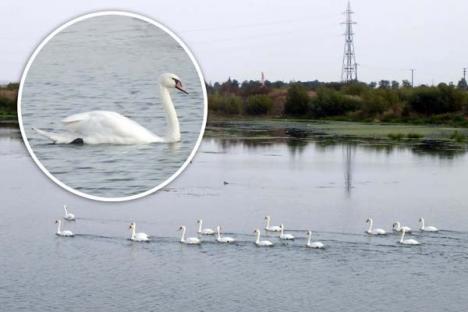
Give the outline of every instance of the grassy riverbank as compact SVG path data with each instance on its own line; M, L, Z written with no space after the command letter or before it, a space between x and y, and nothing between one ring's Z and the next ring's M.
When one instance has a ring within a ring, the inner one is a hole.
M205 137L223 136L227 138L253 140L272 139L289 139L293 138L304 139L311 139L330 142L335 141L342 141L366 143L402 144L417 145L431 149L466 149L468 142L468 129L443 126L430 126L387 123L371 123L336 121L272 118L228 118L211 116L210 121L207 126Z

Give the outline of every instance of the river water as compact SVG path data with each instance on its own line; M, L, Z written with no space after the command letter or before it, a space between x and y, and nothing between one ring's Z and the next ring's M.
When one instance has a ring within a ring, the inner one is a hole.
M324 146L318 142L295 139L283 142L275 140L235 140L217 137L205 139L194 161L183 174L165 189L142 199L121 203L96 202L72 195L48 180L33 163L14 130L2 130L0 137L1 206L0 229L0 264L2 271L0 282L0 307L6 311L210 311L396 311L464 311L467 305L466 290L468 286L468 217L466 183L468 172L468 155L463 153L450 156L419 153L405 147L383 149L361 144L351 145L340 143ZM377 226L390 230L393 221L398 220L416 230L419 216L443 230L437 234L423 234L417 231L411 237L421 242L420 246L402 247L397 243L399 236L367 237L365 219L372 216ZM233 245L219 245L207 236L201 246L183 246L178 241L178 226L185 223L190 235L195 235L197 218L203 218L206 227L222 226L224 231L239 241ZM267 236L276 245L272 248L258 248L253 245L253 229L264 226L264 215L271 215L273 224L284 223L287 230L298 238L292 242L280 242L275 235ZM73 238L56 238L54 220L62 216L62 206L65 202L78 217L77 222L66 222L64 227L77 235ZM151 243L134 243L128 240L130 221L137 222L137 230L153 235ZM327 245L325 250L304 249L306 229L313 230L315 238Z
M72 188L89 195L112 198L139 194L155 187L173 175L184 163L196 145L203 123L204 110L202 85L194 65L185 51L172 37L152 24L133 18L122 16L101 16L85 20L67 27L50 40L35 58L24 83L21 107L25 132L34 153L45 168L60 181ZM115 111L131 119L160 136L165 136L166 118L159 96L159 75L168 71L179 76L190 95L172 91L172 99L179 117L181 132L181 142L174 144L153 144L137 146L120 146L108 145L86 146L54 145L31 129L36 128L56 132L65 132L61 120L70 115L95 110Z

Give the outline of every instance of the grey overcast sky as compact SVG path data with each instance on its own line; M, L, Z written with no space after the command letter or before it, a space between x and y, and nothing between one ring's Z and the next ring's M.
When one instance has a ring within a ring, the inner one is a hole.
M166 25L180 36L191 49L201 66L207 81L223 81L230 76L240 80L259 79L261 70L265 73L268 80L309 80L338 81L340 77L344 40L343 35L344 27L339 23L345 19L342 13L346 7L347 0L244 0L231 1L211 0L200 1L182 0L161 1L155 0L82 0L78 1L46 0L37 1L1 0L0 5L0 81L18 81L29 56L42 39L55 28L74 17L97 10L128 10L148 16ZM355 44L360 80L373 81L384 79L402 80L411 78L409 68L415 68L415 84L457 81L461 78L463 67L468 67L468 0L394 0L390 1L372 0L352 0L351 4L355 14Z

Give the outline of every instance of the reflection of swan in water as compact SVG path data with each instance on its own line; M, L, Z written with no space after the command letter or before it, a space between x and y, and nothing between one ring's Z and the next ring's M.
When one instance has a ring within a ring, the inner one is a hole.
M407 245L420 245L420 243L414 239L404 239L405 233L406 232L404 229L400 232L402 233L401 238L399 242L400 244Z
M260 240L260 231L261 230L257 229L253 232L256 233L256 239L255 243L257 246L264 247L269 247L273 246L273 243L271 241L265 240Z
M73 237L74 235L71 231L67 230L62 230L62 227L61 220L56 220L55 223L58 224L56 235L58 236L69 237Z
M369 227L366 233L370 235L383 235L387 234L386 231L380 228L373 229L373 220L372 218L368 218L366 221L366 223L369 223Z
M403 230L407 233L409 233L411 232L411 228L407 226L401 226L400 222L399 221L395 221L397 222L394 222L393 226L393 230L397 232L402 232Z
M149 236L145 233L142 232L136 233L136 225L133 221L128 228L131 229L131 238L129 238L133 241L141 242L145 242L149 241Z
M185 238L186 231L186 227L183 225L178 229L182 231L182 235L180 241L182 243L190 245L196 245L201 244L201 240L199 238L195 237L191 237Z
M175 74L165 73L160 76L160 92L163 106L166 112L167 128L167 132L165 136L161 137L153 133L132 120L118 113L109 111L93 111L72 115L62 120L68 132L60 134L33 128L36 131L56 143L99 144L130 144L153 143L170 143L180 141L180 134L179 123L176 111L172 102L169 89L174 88L186 93L179 78Z
M67 205L64 205L65 215L64 214L64 219L68 221L75 221L75 215L72 213L68 212L67 207Z
M270 225L271 219L270 215L265 217L266 223L265 229L266 231L275 232L279 232L281 231L281 227L279 226L272 226Z
M425 226L425 222L424 218L421 217L419 220L419 222L421 225L420 229L421 231L432 232L438 232L438 228L437 228L433 226Z
M315 248L319 249L324 248L324 244L323 243L318 241L314 242L311 242L312 233L311 231L307 231L308 239L306 245L306 246L310 248Z

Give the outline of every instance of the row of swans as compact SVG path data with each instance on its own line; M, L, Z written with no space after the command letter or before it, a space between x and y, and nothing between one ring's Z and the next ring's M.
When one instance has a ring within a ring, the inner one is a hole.
M265 216L266 223L264 229L268 232L279 232L279 239L284 240L294 240L295 236L288 233L284 233L285 228L283 223L278 226L271 225L271 216ZM253 232L257 235L256 236L255 244L260 247L270 247L274 245L274 243L268 240L261 240L261 234L259 229L257 229ZM313 248L324 248L324 244L321 242L311 242L312 237L312 233L309 229L306 233L308 238L307 240L306 247Z
M373 219L369 217L366 221L369 225L368 229L366 231L367 234L372 235L386 235L387 233L388 232L383 229L379 228L374 228L373 225ZM424 218L421 217L418 221L420 225L420 226L419 230L423 232L436 232L440 231L434 226L427 226L426 227ZM405 231L406 233L410 233L413 231L410 227L403 225L398 221L395 221L392 227L393 231L397 232L401 232Z
M410 227L403 225L398 221L393 223L392 228L394 232L401 232L401 237L398 243L405 245L420 245L420 242L414 239L405 239L405 233L410 233L413 231ZM388 233L384 229L378 228L373 228L373 218L368 218L365 222L369 224L369 228L366 231L367 234L372 235L385 235ZM434 226L426 226L424 218L421 217L418 221L420 225L420 231L425 232L437 232L440 230Z
M197 234L202 235L215 235L215 240L220 243L234 243L236 240L232 237L221 235L221 225L216 225L216 231L210 228L203 228L203 220L200 219L196 221L198 225ZM266 232L279 232L278 238L281 240L294 240L295 236L285 232L285 227L283 223L278 226L271 225L271 217L266 215L265 219L266 223L264 228ZM410 227L403 225L398 221L393 222L393 231L402 233L399 243L405 245L419 245L420 243L414 239L405 239L405 235L412 232ZM129 226L131 233L130 240L137 242L149 242L150 236L143 232L136 232L136 223L132 222ZM186 226L182 225L178 228L181 233L180 242L188 245L199 245L203 241L198 237L186 237ZM383 229L373 227L373 218L368 218L365 222L369 224L369 228L365 231L369 235L385 235L388 233ZM260 229L254 229L255 239L255 245L262 247L270 247L275 244L268 240L261 240L261 234ZM56 220L57 228L56 235L64 237L74 237L73 231L68 230L63 230L61 220ZM312 242L312 231L306 231L307 239L306 247L313 248L324 248L324 244L318 241ZM419 218L420 230L424 232L438 232L439 230L434 226L426 226L424 218ZM75 215L69 211L67 205L63 206L65 212L63 219L67 221L76 221Z
M181 135L178 117L169 92L170 89L176 89L188 95L188 92L183 89L180 78L174 74L166 73L160 76L159 82L161 102L166 114L166 120L167 128L165 136L159 136L132 120L116 112L99 110L80 113L66 117L62 120L67 132L58 133L32 128L39 134L58 144L136 144L159 143L171 143L180 141Z

